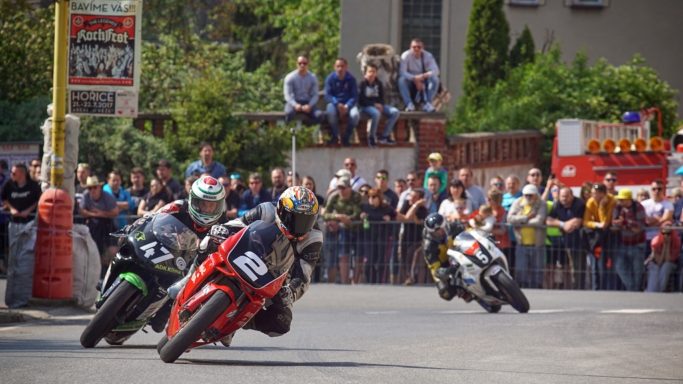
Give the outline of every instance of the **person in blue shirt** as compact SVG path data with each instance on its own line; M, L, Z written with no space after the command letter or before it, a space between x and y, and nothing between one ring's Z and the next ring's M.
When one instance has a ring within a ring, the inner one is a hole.
M356 105L358 98L358 90L356 79L347 71L348 65L347 60L343 58L338 58L335 62L335 70L326 78L325 85L325 99L328 104L326 110L327 118L332 130L332 136L328 144L337 144L339 137L339 121L346 116L347 127L342 138L342 143L345 147L350 145L350 139L359 120L359 112Z
M128 224L128 217L130 214L134 214L136 205L129 191L122 187L122 175L120 171L116 170L112 170L109 174L107 179L107 183L103 186L102 190L115 198L119 213L115 220L116 226L119 229Z
M200 144L199 159L188 166L185 172L185 178L195 174L198 176L204 174L208 174L217 179L226 174L226 170L223 164L213 160L214 150L212 145L207 142L201 142Z
M263 187L262 179L260 174L255 172L250 174L248 188L243 193L241 197L241 203L237 213L238 217L242 217L246 212L262 203L272 201L271 192L264 188Z

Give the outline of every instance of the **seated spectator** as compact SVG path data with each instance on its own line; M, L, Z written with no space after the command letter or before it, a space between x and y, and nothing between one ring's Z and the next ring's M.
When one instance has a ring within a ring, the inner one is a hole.
M168 191L164 186L161 180L157 178L153 178L150 183L150 190L143 200L141 201L137 211L138 216L143 216L149 213L153 213L157 211L165 205L173 201L173 200Z
M427 112L433 112L435 109L432 104L434 98L438 92L439 86L439 68L432 54L425 50L423 42L417 38L412 38L410 45L410 49L402 53L401 58L398 85L399 90L405 106L405 111L415 111L415 105L422 102L422 109Z
M308 70L309 60L306 56L302 55L297 58L297 69L287 74L284 80L285 118L285 122L291 121L296 114L306 115L308 124L315 124L319 123L322 116L322 112L318 110L316 106L318 99L318 82L316 76Z
M339 121L346 118L347 124L346 129L342 138L342 143L345 147L350 145L350 139L359 120L359 113L356 105L358 98L358 90L356 80L347 70L348 64L346 59L340 57L335 62L335 69L327 78L325 82L325 99L327 103L326 115L332 131L332 136L327 145L337 144L339 139Z
M359 105L361 112L367 114L371 120L371 127L368 136L368 146L375 147L377 143L393 145L395 142L391 137L394 127L399 116L399 111L394 107L385 103L384 91L381 83L377 78L377 67L373 64L367 64L365 72L364 78L360 84L359 101ZM387 116L387 121L381 136L378 140L376 135L381 115Z

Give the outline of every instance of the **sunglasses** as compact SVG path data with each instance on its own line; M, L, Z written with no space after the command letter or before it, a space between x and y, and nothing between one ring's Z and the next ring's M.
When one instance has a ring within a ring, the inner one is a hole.
M367 194L369 191L366 189L362 189L358 192L362 194Z
M303 65L304 66L308 64L308 62L305 62L304 61L296 63L299 65Z
M389 178L386 176L382 175L378 175L374 177L377 179L386 180Z
M527 176L534 177L539 177L540 175L540 173L531 173Z
M505 185L501 182L495 182L497 183L492 183L493 186L497 186L499 187Z
M664 189L661 187L652 187L651 190L654 191L660 191Z
M610 182L615 182L618 180L615 178L606 178L605 181Z

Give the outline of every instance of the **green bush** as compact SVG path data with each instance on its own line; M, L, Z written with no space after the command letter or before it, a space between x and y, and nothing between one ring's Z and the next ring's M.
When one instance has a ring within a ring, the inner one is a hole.
M523 129L540 129L547 133L552 133L555 122L562 118L576 118L618 122L625 111L636 111L651 107L659 107L662 113L665 136L671 135L675 127L677 106L676 93L668 84L659 78L654 70L646 65L642 57L636 56L627 63L619 66L613 66L603 59L598 60L593 66L588 66L586 54L578 54L570 65L562 62L559 47L555 46L545 54L537 54L535 61L510 70L508 77L491 87L480 90L481 103L477 104L466 96L459 100L455 118L449 124L449 133L484 131L503 131Z

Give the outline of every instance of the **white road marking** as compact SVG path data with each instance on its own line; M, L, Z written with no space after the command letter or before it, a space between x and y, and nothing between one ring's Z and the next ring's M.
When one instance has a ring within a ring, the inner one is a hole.
M367 311L366 314L371 315L390 315L397 314L400 312L396 311Z
M0 332L14 330L20 328L19 326L13 326L9 327L0 327Z
M568 310L564 309L540 309L536 310L532 309L527 313L536 314L556 313L561 313L568 312Z
M606 310L600 311L600 313L609 314L641 314L654 313L665 312L665 310L663 309L619 309L615 310Z

